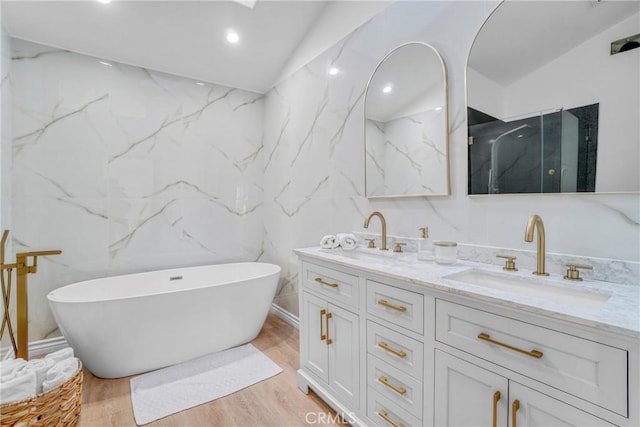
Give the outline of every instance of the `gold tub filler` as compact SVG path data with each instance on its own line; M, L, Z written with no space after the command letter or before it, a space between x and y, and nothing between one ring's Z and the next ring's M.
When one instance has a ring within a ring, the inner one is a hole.
M63 253L59 250L35 251L16 253L16 263L5 264L5 248L9 230L4 230L0 243L0 278L2 290L2 299L4 311L0 333L0 339L8 332L15 357L28 360L28 319L27 276L37 272L37 257L43 256L57 255ZM77 425L81 408L83 375L81 362L76 373L67 381L50 390L22 400L0 405L0 426L47 427L72 427ZM10 308L13 270L16 270L17 342L10 314ZM29 266L29 258L33 259Z
M4 312L2 322L0 329L0 339L4 336L5 330L8 331L15 357L28 360L29 356L28 349L28 309L27 286L27 276L37 272L37 261L39 256L48 256L61 254L62 250L35 251L16 253L16 263L5 264L5 248L7 239L10 231L4 229L0 243L0 278L2 290L2 300L4 308ZM16 284L17 342L16 341L10 313L10 309L13 269L16 269ZM30 256L33 259L32 264L28 264Z

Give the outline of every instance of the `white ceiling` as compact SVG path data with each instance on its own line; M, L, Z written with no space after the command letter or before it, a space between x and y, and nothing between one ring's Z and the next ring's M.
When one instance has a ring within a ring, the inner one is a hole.
M569 51L590 38L632 15L640 10L640 1L590 1L504 1L489 18L476 37L469 58L468 66L503 86L507 86L547 63Z
M2 0L2 22L11 36L97 57L242 89L263 93L270 89L282 69L309 29L323 12L329 2L312 0L284 1L257 1L253 9L231 1L131 1L115 0L107 5L94 0L80 1L12 1ZM234 46L225 41L226 32L230 27L239 32L242 40Z

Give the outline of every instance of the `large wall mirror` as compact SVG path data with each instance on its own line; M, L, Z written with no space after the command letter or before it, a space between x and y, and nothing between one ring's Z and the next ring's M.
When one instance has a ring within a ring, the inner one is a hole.
M624 49L614 48L639 33L640 1L506 1L499 5L478 33L468 58L467 83L469 143L468 150L468 194L640 192L640 167L640 49L633 49L638 43L629 42Z
M449 195L448 121L447 116L447 85L446 70L442 58L434 48L424 43L413 42L402 45L387 54L372 74L367 87L364 103L365 139L365 191L368 198Z

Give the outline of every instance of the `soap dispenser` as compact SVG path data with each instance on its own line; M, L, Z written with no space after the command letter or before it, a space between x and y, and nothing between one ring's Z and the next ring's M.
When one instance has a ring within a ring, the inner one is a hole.
M419 229L421 232L421 238L418 242L418 247L417 256L418 260L431 261L435 260L433 243L429 238L428 231L428 227L423 227Z

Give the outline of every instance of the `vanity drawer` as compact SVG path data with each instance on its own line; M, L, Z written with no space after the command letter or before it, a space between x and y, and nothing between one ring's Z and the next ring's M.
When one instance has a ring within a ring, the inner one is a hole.
M392 286L370 280L367 280L367 312L400 326L421 334L423 333L424 323L424 308L423 295Z
M369 354L367 357L367 383L369 388L373 389L390 401L405 409L409 413L416 417L420 418L422 414L423 387L422 382L414 378Z
M303 262L303 278L302 283L303 287L349 305L355 308L359 307L359 291L358 277L332 269L310 263Z
M581 398L626 417L627 413L627 351L560 332L464 306L436 299L436 340L470 353L493 363L497 364Z
M370 387L367 391L367 417L381 427L396 427L400 426L411 427L418 427L423 426L421 417L417 418L411 415L405 410L378 393Z
M367 323L367 352L382 360L416 378L423 378L423 345L422 343L369 320Z

